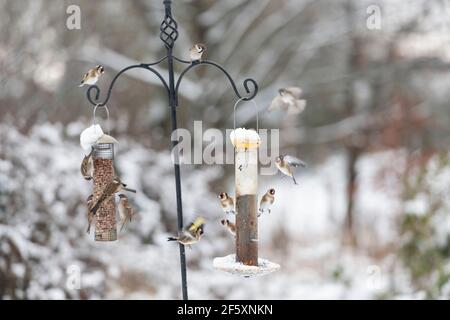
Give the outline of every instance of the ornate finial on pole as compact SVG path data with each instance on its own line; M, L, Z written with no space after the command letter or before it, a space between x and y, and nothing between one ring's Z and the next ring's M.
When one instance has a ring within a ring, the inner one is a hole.
M163 3L165 7L165 16L163 21L160 26L160 38L164 43L168 49L172 49L178 37L178 33L177 28L178 27L177 22L173 19L171 11L171 0L164 0Z

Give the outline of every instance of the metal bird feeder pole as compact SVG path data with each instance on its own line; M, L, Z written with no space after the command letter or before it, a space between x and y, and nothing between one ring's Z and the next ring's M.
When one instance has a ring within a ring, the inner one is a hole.
M238 90L234 81L228 72L221 66L215 62L203 60L204 61L193 62L181 59L173 55L174 46L179 34L178 31L178 25L172 15L171 8L172 0L164 0L165 15L160 27L160 38L164 44L167 52L166 56L153 63L145 63L129 66L121 70L113 79L109 87L106 98L101 103L99 98L100 94L100 88L96 85L90 86L87 91L87 97L90 103L95 106L104 106L109 101L113 87L117 79L124 73L129 70L139 68L148 70L157 76L166 90L171 111L171 116L172 130L174 131L178 128L177 123L178 92L182 80L186 73L193 68L200 65L209 65L221 70L229 81L233 90L238 98L247 101L252 100L256 95L258 91L258 86L255 80L248 78L244 80L243 85L247 94L246 96L241 95ZM178 229L180 233L183 228L182 196L180 170L179 163L175 160L174 168L177 210ZM185 251L184 245L179 244L182 288L182 296L184 300L188 300ZM152 66L159 65L167 60L167 75L168 81L157 71ZM174 67L175 61L184 64L188 65L175 80ZM177 145L179 141L172 141L172 147Z

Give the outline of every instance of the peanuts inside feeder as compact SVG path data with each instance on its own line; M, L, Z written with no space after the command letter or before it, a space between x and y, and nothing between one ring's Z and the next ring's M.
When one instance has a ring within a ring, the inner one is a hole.
M111 136L105 135L93 146L94 178L94 203L98 200L106 186L109 183L115 178L114 165L114 143L118 143ZM102 203L96 213L95 234L95 241L117 241L116 208L115 200L114 196Z

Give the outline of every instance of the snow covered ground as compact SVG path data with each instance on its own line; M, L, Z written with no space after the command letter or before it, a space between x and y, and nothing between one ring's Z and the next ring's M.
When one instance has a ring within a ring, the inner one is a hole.
M180 297L180 279L178 245L166 241L167 236L175 232L176 220L172 166L168 152L155 152L123 137L117 137L120 142L116 155L116 166L124 182L139 191L132 201L139 213L128 229L119 235L119 241L111 243L97 243L84 232L86 226L84 201L90 192L91 185L78 174L83 153L78 143L78 136L83 128L80 123L74 123L65 128L60 125L43 124L35 127L28 138L14 128L0 123L0 138L2 142L0 168L0 275L12 277L15 282L1 289L5 298L62 299L96 299L103 298L126 299L171 299ZM261 178L260 193L273 186L277 191L277 198L271 214L260 217L260 257L282 265L280 270L270 275L246 279L221 272L213 268L213 259L233 253L233 240L219 223L222 216L215 193L210 188L211 183L224 175L220 166L205 166L201 169L183 168L183 196L186 221L200 214L208 220L204 239L191 249L187 248L189 294L191 299L372 299L388 293L394 270L397 283L402 272L392 251L376 258L371 250L381 245L388 246L397 232L395 222L399 207L394 180L387 177L380 182L377 178L380 164L391 163L393 158L400 166L401 152L386 152L365 157L360 163L361 174L359 178L360 192L357 199L357 220L363 245L358 252L341 246L340 234L344 214L344 158L338 155L301 173L299 177L300 185L295 187L290 179L281 176ZM81 289L70 287L73 274L71 270L81 270ZM408 292L407 278L404 286Z

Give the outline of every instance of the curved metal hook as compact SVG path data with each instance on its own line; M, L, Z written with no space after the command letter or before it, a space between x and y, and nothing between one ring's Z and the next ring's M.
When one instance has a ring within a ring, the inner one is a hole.
M254 100L250 100L250 102L252 102L255 108L256 112L256 132L259 132L259 110L258 106ZM234 130L236 130L236 109L241 101L247 101L242 98L241 98L237 100L234 106L233 118L234 120Z
M97 105L94 107L93 114L93 125L96 125L97 123L96 116L96 112L98 107L103 107L105 110L107 117L107 126L108 134L110 134L110 115L108 107L105 105L103 106Z
M138 68L142 68L152 72L159 78L164 86L168 92L170 91L168 86L165 80L160 73L150 66L151 65L157 64L166 59L167 57L161 59L157 62L152 64L147 64L133 65L125 68L120 71L113 79L108 90L107 96L103 102L98 102L100 94L100 88L96 85L90 86L87 91L87 97L90 103L95 106L105 106L110 99L111 93L115 83L120 76L127 71L131 69ZM95 98L91 98L94 94Z
M255 80L249 78L245 79L243 84L248 96L242 96L239 92L234 81L230 75L223 67L218 64L214 62L205 60L200 62L194 62L183 71L180 75L177 81L175 89L176 95L178 97L178 90L182 79L187 72L191 69L199 65L210 65L215 67L223 72L228 79L234 91L238 98L244 101L248 101L253 99L256 95L258 91L258 86ZM251 83L253 87L252 91L248 84Z

